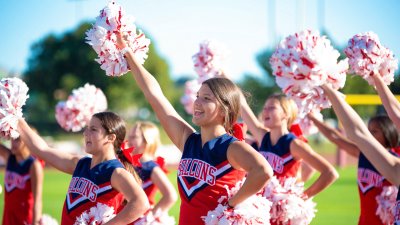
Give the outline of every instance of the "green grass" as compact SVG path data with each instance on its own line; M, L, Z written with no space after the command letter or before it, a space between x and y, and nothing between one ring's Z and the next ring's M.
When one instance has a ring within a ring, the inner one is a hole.
M318 195L314 200L317 204L318 211L314 219L311 224L316 225L331 224L329 225L342 224L357 224L359 212L359 204L356 180L356 167L348 167L344 169L339 169L340 177L333 185ZM71 176L52 169L45 169L45 176L43 194L43 212L50 215L60 221L63 204ZM175 217L178 222L179 206L180 202L177 202L174 207L170 210L170 215L176 216ZM170 181L176 186L176 172L174 171L169 174ZM0 222L2 218L4 195L1 193L0 211L1 209ZM3 187L4 175L4 170L0 170L0 179Z

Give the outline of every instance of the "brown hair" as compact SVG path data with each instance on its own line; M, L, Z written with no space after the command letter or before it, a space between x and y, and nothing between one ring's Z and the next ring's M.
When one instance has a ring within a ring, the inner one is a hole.
M144 153L148 154L154 157L157 149L158 149L161 144L159 130L157 126L153 123L145 121L138 121L134 124L134 128L136 125L140 130L143 136L143 138L146 143L146 148L144 149Z
M203 82L203 84L207 84L210 89L220 104L223 111L225 115L224 122L224 127L227 132L232 133L232 129L233 125L237 120L239 115L240 109L240 96L241 90L230 80L226 78L222 78L218 77L219 78L211 78Z
M388 116L384 115L380 115L372 117L367 124L376 123L382 131L383 135L385 139L384 147L387 148L394 148L399 146L399 134L396 127L392 121Z
M126 158L123 154L121 149L121 145L124 141L126 133L125 123L120 116L112 112L100 112L95 114L92 116L100 120L101 125L105 130L107 134L114 134L116 135L116 139L113 144L115 153L118 157L121 162L125 167L135 178L138 182L142 182L141 181L135 170L133 166Z
M269 99L273 99L278 100L282 108L288 117L287 126L289 129L290 127L296 119L298 111L298 109L296 104L294 101L283 94L274 94L270 96L269 96L267 100Z

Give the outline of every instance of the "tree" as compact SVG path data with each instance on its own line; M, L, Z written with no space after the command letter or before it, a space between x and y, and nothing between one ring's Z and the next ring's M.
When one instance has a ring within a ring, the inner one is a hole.
M23 76L27 84L30 89L29 93L30 97L27 102L26 117L40 129L49 129L55 125L55 106L58 101L65 100L72 90L82 86L86 83L92 84L100 88L105 94L108 100L110 110L118 112L129 112L129 109L136 109L142 107L150 108L144 97L129 73L120 77L107 77L104 71L100 69L100 65L94 61L97 56L94 50L89 45L85 43L85 32L91 27L91 23L83 23L74 30L66 32L60 35L49 34L32 46L31 51L31 56L28 63L28 69L24 72ZM162 87L166 95L174 104L178 104L178 95L173 88L174 84L170 77L169 67L165 59L162 58L156 53L154 40L150 46L147 60L144 65L156 78Z

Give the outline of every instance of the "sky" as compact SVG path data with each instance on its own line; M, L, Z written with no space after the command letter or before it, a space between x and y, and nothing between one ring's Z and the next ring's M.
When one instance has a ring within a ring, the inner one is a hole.
M377 33L380 38L381 43L393 51L396 56L400 56L400 1L394 0L249 0L204 0L200 1L186 0L117 0L127 13L134 16L137 24L150 36L157 50L169 63L172 77L176 79L182 76L195 76L192 59L192 55L198 51L200 42L207 39L221 42L230 51L226 63L226 69L234 80L240 80L244 74L251 74L262 77L262 71L256 61L256 55L268 48L274 48L280 40L287 36L305 29L319 30L323 28L328 32L332 41L341 46L345 46L349 38L358 33L370 31ZM21 73L26 70L32 44L39 41L51 33L60 35L75 28L83 21L93 21L101 9L107 5L108 0L0 0L0 23L2 30L0 37L0 67L15 73Z

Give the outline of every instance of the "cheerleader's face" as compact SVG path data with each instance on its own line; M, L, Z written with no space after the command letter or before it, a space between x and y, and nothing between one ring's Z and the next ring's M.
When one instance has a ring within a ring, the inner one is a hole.
M111 147L113 144L109 136L106 132L104 128L102 126L100 120L95 117L92 117L89 123L89 124L83 132L85 141L85 151L90 154L94 154L100 151L103 151L106 147L107 146L111 144Z
M15 155L19 153L20 153L21 149L22 151L23 145L23 144L20 138L16 138L18 139L13 139L11 142L11 153Z
M265 127L270 129L280 127L282 127L283 124L287 124L287 121L286 114L283 109L280 103L277 99L271 98L266 101L262 113L262 118Z
M368 129L370 132L381 145L386 147L386 143L384 134L379 125L375 122L372 122L368 123Z
M204 83L199 90L197 94L196 100L194 102L194 108L193 113L192 122L198 126L220 125L223 124L224 116L222 110L218 101L209 87Z
M134 149L131 154L134 155L143 153L146 146L146 143L142 132L139 126L137 125L133 127L128 135L128 143L130 147L134 147Z

